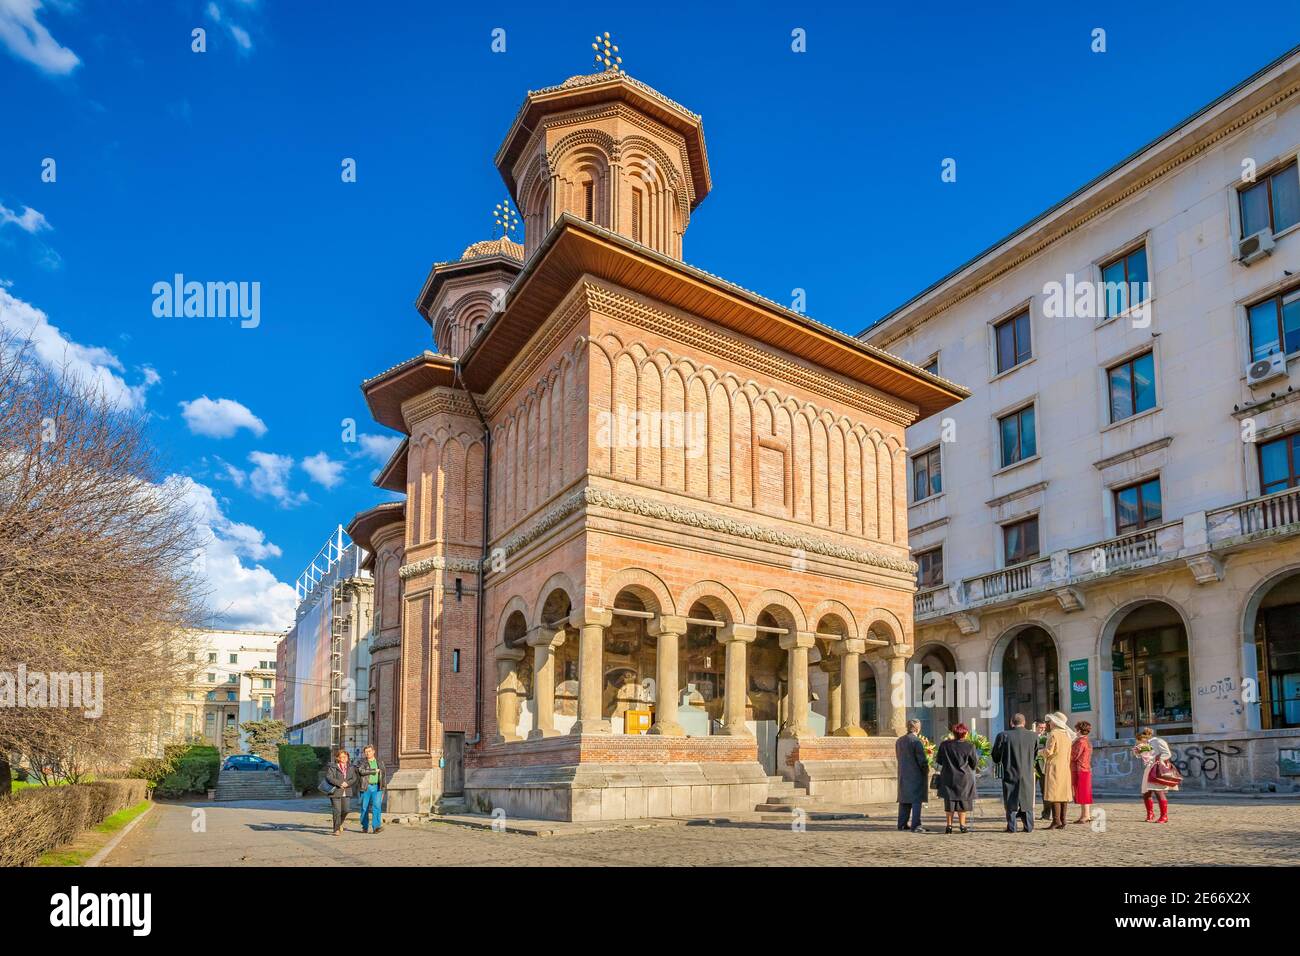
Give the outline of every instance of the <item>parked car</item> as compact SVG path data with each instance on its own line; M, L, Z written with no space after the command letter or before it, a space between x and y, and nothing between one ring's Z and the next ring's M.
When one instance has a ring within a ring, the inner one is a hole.
M260 756L251 754L239 754L227 757L222 766L222 770L251 771L279 771L278 765L265 759Z

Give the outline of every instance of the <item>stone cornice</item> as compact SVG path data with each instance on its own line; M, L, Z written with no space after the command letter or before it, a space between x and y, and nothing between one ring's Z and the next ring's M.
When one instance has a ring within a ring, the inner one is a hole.
M700 349L734 361L744 367L805 389L815 395L839 402L903 427L913 423L916 414L910 407L898 404L885 395L782 357L752 342L708 327L695 320L658 308L602 285L587 284L591 308L619 321L650 331L666 334L690 348Z
M626 513L762 542L768 544L911 575L917 573L915 563L870 549L849 547L814 535L797 534L708 512L684 508L653 499L588 486L578 490L555 504L525 529L506 539L501 546L506 556L517 552L574 514L589 506Z
M399 577L404 580L435 570L469 573L477 573L481 565L478 559L464 559L448 558L444 556L435 556L427 558L402 566L399 570Z
M1098 470L1104 470L1113 465L1129 460L1135 459L1143 455L1163 449L1173 442L1172 436L1167 436L1094 462L1093 466Z

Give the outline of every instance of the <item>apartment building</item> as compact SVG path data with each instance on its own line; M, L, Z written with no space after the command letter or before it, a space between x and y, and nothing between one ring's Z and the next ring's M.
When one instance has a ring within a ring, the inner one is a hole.
M973 391L960 405L909 428L908 526L919 575L913 660L926 672L987 674L998 679L997 706L985 710L969 699L943 709L916 708L934 734L957 717L996 733L1017 710L1033 718L1055 709L1093 724L1101 783L1123 788L1137 779L1129 748L1136 726L1152 726L1172 744L1190 788L1294 787L1300 778L1300 292L1300 47L1256 74L876 323L862 337Z
M193 682L185 688L168 713L163 715L159 752L162 743L193 740L198 737L220 749L226 726L240 727L245 721L272 719L276 689L276 652L283 635L277 632L226 629L196 631L193 650L187 652L195 674ZM240 732L240 748L244 748L247 736Z

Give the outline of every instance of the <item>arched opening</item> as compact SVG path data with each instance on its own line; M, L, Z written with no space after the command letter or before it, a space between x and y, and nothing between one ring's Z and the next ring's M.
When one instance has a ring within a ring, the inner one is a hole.
M524 613L517 609L508 616L502 631L502 645L512 655L501 658L505 663L499 666L497 694L501 695L498 710L498 733L503 740L516 740L526 738L535 725L532 711L524 705L533 695L533 652L527 643L528 627Z
M1111 719L1115 736L1132 737L1140 727L1151 727L1160 736L1192 733L1192 706L1190 664L1186 627L1180 613L1166 602L1152 601L1142 603L1123 613L1116 624L1112 639L1102 652L1108 655L1112 680Z
M657 641L648 636L647 623L654 615L645 599L632 589L624 589L616 596L611 623L604 631L602 654L602 681L601 694L602 716L609 720L613 733L643 733L651 726L656 693Z
M579 653L576 629L569 626L569 619L572 608L568 593L560 587L551 591L543 605L539 618L539 626L548 630L565 629L565 637L560 646L551 648L554 659L555 702L554 707L554 728L559 734L569 733L577 717L578 683L579 674L578 667ZM536 703L533 697L535 714Z
M1004 635L995 650L994 673L1000 673L1002 700L998 713L991 719L991 730L996 733L1009 725L1012 716L1017 713L1024 714L1028 723L1042 719L1046 714L1060 710L1059 658L1053 636L1040 626L1030 625Z
M907 717L921 721L921 734L931 740L936 742L944 737L959 720L955 697L950 691L955 685L957 667L953 653L946 647L938 643L918 648L910 663L909 670L910 684Z
M832 613L821 616L816 625L816 642L809 655L811 706L810 718L814 730L822 734L832 734L843 726L843 659L840 644L850 634L846 622L837 614ZM818 721L824 721L824 726L818 726Z
M1266 583L1247 608L1254 616L1253 636L1254 666L1246 670L1246 676L1256 676L1260 693L1259 724L1261 729L1282 729L1300 726L1300 568Z
M879 736L881 727L880 716L879 686L874 668L866 658L860 660L858 668L860 717L859 726L870 736Z
M683 695L677 718L688 736L703 736L709 733L711 722L723 720L725 689L725 649L718 639L722 626L731 622L722 604L706 598L695 601L687 611L687 628L680 657ZM713 620L718 626L702 623Z
M757 615L757 635L748 652L747 719L756 723L773 722L778 728L786 717L786 697L787 685L786 652L780 645L780 637L795 630L793 620L783 608L771 607Z

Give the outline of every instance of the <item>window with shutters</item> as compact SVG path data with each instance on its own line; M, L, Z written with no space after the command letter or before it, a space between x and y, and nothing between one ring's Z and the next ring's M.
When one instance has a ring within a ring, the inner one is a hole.
M632 194L631 227L632 238L638 242L642 242L642 191L633 187Z
M588 180L584 185L584 218L589 222L594 222L594 183Z

